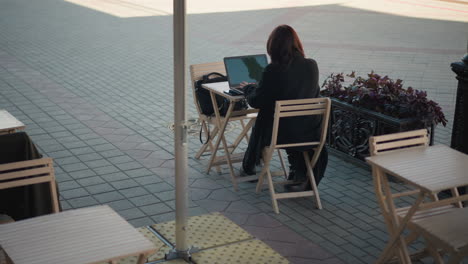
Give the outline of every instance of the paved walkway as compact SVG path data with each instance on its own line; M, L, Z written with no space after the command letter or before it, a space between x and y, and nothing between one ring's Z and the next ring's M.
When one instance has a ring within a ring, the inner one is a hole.
M66 209L108 203L136 227L174 219L174 171L173 134L169 127L173 119L171 1L77 0L0 0L0 108L5 108L26 124L28 132L44 154L55 159L62 206ZM466 53L468 30L468 4L463 1L430 1L416 0L394 1L304 1L279 1L272 7L269 1L245 1L241 4L212 7L212 1L198 0L189 5L189 64L223 60L223 56L265 52L265 42L270 31L277 24L288 23L297 29L308 55L318 61L322 81L330 72L353 71L364 74L372 70L405 80L404 84L428 91L429 96L441 104L450 122L453 118L454 101L457 82L448 65ZM371 263L383 248L387 235L374 197L370 172L332 156L320 189L324 210L316 210L311 199L299 199L280 202L281 214L274 215L267 192L256 196L253 184L245 183L238 192L233 192L230 181L218 173L205 174L206 158L199 161L192 158L200 144L197 137L191 137L189 154L190 214L195 215L215 211L221 212L269 244L294 263ZM445 128L436 128L436 142L446 144L450 142L451 123ZM190 98L189 116L195 117L196 113Z

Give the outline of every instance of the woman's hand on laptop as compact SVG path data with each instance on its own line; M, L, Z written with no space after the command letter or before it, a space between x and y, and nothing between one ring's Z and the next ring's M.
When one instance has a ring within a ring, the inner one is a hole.
M254 84L253 83L249 83L244 81L239 84L241 88L243 88L248 85L250 84Z

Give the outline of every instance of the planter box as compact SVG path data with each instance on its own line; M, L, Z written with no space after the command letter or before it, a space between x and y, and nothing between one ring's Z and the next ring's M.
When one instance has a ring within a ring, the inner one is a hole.
M327 142L329 148L352 158L356 161L365 161L365 157L369 157L369 150L368 141L370 136L387 134L425 128L424 124L420 120L412 119L399 119L366 109L358 107L352 105L334 98L329 98L332 100L332 104ZM430 133L430 144L433 145L434 127L433 125L428 128Z

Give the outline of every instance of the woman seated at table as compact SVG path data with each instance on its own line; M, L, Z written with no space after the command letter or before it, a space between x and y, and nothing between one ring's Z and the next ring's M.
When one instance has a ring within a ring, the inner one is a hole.
M293 28L287 25L280 25L273 30L267 42L267 50L272 62L265 68L260 83L256 86L245 83L241 85L246 86L246 95L249 105L260 110L242 163L243 174L251 175L255 174L255 165L259 164L263 148L271 143L275 104L276 100L285 100L315 98L319 96L318 74L318 67L316 61L305 57L301 41ZM317 141L320 137L320 130L321 118L316 116L281 119L278 136L278 144ZM294 180L295 183L284 186L289 191L302 191L310 189L306 174L306 167L302 152L308 148L291 148L286 150L290 166L289 180ZM317 185L320 181L324 174L328 159L327 152L325 146L314 169L314 174ZM313 150L309 150L309 156L313 154Z

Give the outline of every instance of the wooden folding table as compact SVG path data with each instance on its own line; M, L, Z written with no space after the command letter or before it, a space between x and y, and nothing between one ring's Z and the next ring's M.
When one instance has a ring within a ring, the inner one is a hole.
M143 264L148 255L157 250L153 244L108 206L97 206L87 208L67 211L28 219L16 222L0 225L0 244L14 264L80 264L109 262L114 263L121 258L140 255L137 264Z
M468 186L468 155L462 153L443 145L439 145L428 147L420 147L411 149L397 150L389 153L376 156L368 157L366 161L372 165L373 172L378 179L387 182L387 174L395 177L421 190L418 197L403 219L399 221L388 183L384 189L386 200L386 205L389 209L394 232L390 234L390 240L387 245L382 254L377 261L377 263L383 263L390 257L391 253L398 250L403 257L403 263L411 263L405 241L402 233L416 211L428 209L439 206L449 205L458 201L468 200L468 194L452 198L444 199L436 202L426 203L422 203L425 197L431 197L442 191L458 187Z
M212 101L215 114L216 124L218 128L217 138L214 146L214 150L208 165L207 172L209 172L213 166L224 164L227 164L229 168L232 182L235 190L237 190L237 183L257 179L257 176L239 177L235 174L232 164L236 162L241 162L245 153L240 153L234 154L229 148L224 135L229 119L235 116L240 116L255 115L259 111L256 109L250 109L239 111L234 111L234 107L235 103L245 98L242 96L232 96L223 92L229 90L228 82L218 82L216 83L211 83L203 84L202 87L209 90ZM219 95L229 100L230 104L228 109L224 117L221 116L216 99L216 95ZM251 118L246 126L245 126L233 145L233 149L235 149L241 140L254 124L256 118ZM221 142L223 142L224 156L216 156Z

